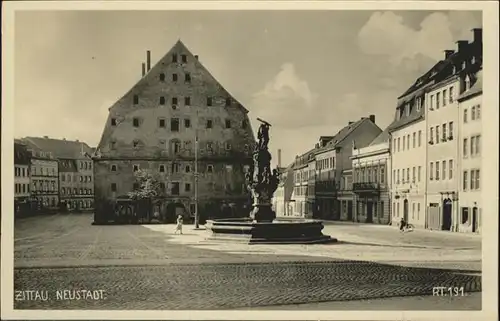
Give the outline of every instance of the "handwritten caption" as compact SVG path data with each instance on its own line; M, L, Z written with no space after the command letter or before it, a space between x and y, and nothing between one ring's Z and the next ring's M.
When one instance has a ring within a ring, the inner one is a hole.
M41 290L23 290L15 291L14 296L14 301L51 301L49 300L65 301L86 300L91 301L106 300L106 291L102 290L89 290L85 289L73 290L65 289L67 290L57 290L53 291Z

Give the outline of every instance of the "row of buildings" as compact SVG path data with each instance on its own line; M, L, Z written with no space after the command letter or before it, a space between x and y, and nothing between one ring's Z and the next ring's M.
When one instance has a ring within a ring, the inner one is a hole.
M93 173L93 163L90 157L93 151L86 143L61 139L52 139L48 137L28 137L14 140L14 196L15 210L17 215L33 213L40 211L68 210L73 211L92 210L94 198Z
M279 216L296 216L386 224L397 223L403 218L417 228L421 228L467 232L479 232L481 228L481 193L482 63L482 29L473 29L473 41L458 41L456 50L445 50L443 59L418 78L398 99L394 120L384 131L377 126L373 115L348 124L333 136L321 137L314 148L297 157L291 165L282 169L282 179L274 200L275 210Z

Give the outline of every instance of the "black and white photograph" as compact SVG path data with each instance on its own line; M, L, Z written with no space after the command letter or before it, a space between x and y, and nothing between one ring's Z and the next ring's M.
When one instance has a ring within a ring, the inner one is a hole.
M424 1L404 4L354 2L343 7L341 2L285 7L286 1L268 8L264 3L195 3L93 1L88 3L15 1L2 6L2 53L2 318L57 319L78 316L141 318L156 311L157 318L223 318L228 312L235 319L282 319L334 319L351 312L370 318L383 311L391 319L418 315L429 320L459 319L496 320L498 256L498 102L498 22L498 2L431 3Z

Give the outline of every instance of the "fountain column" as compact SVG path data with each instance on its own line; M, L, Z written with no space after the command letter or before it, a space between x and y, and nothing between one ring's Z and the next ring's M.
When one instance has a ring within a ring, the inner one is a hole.
M246 183L248 188L252 195L253 201L253 208L249 216L256 222L271 222L276 218L276 214L272 208L272 198L278 186L279 174L277 169L271 170L271 155L268 150L269 136L269 128L272 126L267 122L257 118L261 123L258 133L258 142L253 153L253 163L246 176Z

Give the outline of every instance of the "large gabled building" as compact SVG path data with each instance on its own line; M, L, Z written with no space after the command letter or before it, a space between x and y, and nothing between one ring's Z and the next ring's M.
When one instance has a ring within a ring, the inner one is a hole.
M138 188L134 172L145 169L157 175L162 190L154 209L164 221L174 220L176 215L193 216L197 207L201 219L220 215L222 205L229 203L234 215L249 215L249 194L245 186L244 170L250 163L255 140L247 114L247 110L219 83L180 40L151 68L151 54L147 51L147 61L143 68L143 76L117 102L110 107L104 130L94 156L95 172L95 221L115 220L114 207L118 198Z

